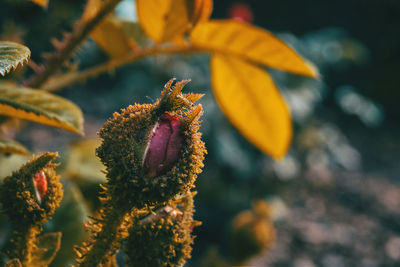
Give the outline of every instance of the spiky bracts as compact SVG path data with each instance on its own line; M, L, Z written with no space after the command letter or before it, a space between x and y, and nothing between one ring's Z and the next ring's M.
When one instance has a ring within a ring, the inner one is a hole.
M118 247L124 234L126 216L133 209L142 213L147 210L147 214L164 206L178 194L182 194L194 187L194 183L203 166L204 155L206 151L199 132L199 118L202 113L202 107L193 103L203 96L199 94L182 94L181 90L188 81L181 81L172 86L173 78L165 86L160 98L153 104L135 104L113 114L113 118L109 119L101 129L99 133L103 143L96 150L98 156L106 167L107 182L103 187L103 201L104 205L99 218L91 221L92 236L88 242L78 249L78 260L79 266L95 266L108 262ZM132 216L133 220L138 220L136 215Z
M149 216L143 220L137 221L133 224L129 231L129 236L126 242L125 250L128 266L158 267L159 266L181 266L185 263L186 259L190 258L191 248L194 237L191 235L192 229L200 223L193 220L193 194L189 192L186 196L177 201L173 201L168 205L159 210L154 214Z
M36 236L40 231L40 226L44 223L54 214L55 210L59 205L63 195L62 186L54 169L58 164L51 163L57 156L57 154L48 152L41 155L24 164L20 169L12 173L12 175L5 178L0 188L0 201L3 205L3 210L9 217L13 224L13 233L6 252L10 258L19 258L22 263L26 264L30 263L32 251L36 248Z

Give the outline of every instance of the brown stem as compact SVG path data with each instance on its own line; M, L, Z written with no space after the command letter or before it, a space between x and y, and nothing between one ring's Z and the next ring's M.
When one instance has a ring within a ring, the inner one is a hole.
M39 88L43 84L56 72L60 69L63 64L70 56L77 47L87 38L90 33L115 7L121 0L110 0L105 3L103 7L91 20L87 21L81 20L80 24L76 27L70 39L64 47L50 58L47 63L44 70L32 78L27 84L27 86L35 88Z
M42 90L52 91L56 91L67 86L69 86L81 81L83 81L89 78L94 77L104 72L111 71L118 67L134 62L148 56L152 56L160 54L177 54L181 53L204 52L208 51L205 49L195 47L190 44L174 46L158 46L148 47L140 49L136 49L124 57L116 59L113 59L107 62L94 67L88 69L78 73L63 74L55 77L42 86Z

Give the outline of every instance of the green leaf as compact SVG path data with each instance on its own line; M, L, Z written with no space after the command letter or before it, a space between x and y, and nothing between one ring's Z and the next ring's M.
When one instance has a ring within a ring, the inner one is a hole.
M57 253L60 248L61 242L61 236L62 236L61 232L55 232L51 233L46 233L39 237L38 240L38 245L37 243L38 248L34 250L32 257L33 266L38 266L36 267L44 266L48 266L52 261L55 257Z
M24 87L19 87L15 84L10 82L0 82L0 115L4 115L21 119L27 120L78 133L83 133L83 117L82 112L78 106L66 99L43 91Z
M25 60L26 61L27 61L31 54L29 48L23 45L13 42L4 41L0 41L0 74L3 76L9 72L14 68L15 69L19 64L23 64Z
M88 220L90 213L82 194L78 187L73 182L65 182L63 187L64 191L64 196L60 206L56 211L51 222L47 225L45 225L45 228L51 228L50 231L61 231L63 235L60 249L51 265L52 266L69 266L73 263L73 259L75 255L73 248L75 245L87 240L89 234L83 226Z
M8 140L0 139L0 152L8 154L14 154L25 155L29 155L29 151L21 144L17 142L12 140Z

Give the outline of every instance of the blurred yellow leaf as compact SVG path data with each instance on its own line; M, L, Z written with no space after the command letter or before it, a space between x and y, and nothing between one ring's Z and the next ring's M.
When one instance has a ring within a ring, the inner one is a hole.
M8 140L0 139L0 151L1 153L14 154L25 155L29 155L29 151L21 144L17 142L12 140Z
M29 0L32 2L36 3L36 4L41 6L43 7L47 7L48 5L49 0Z
M135 41L127 36L124 32L121 24L118 19L109 17L103 20L94 30L89 36L96 42L98 46L110 56L116 58L121 57L132 51L132 49L136 47Z
M87 140L80 141L70 146L67 152L66 165L65 163L66 168L65 171L67 176L78 183L96 183L98 184L106 182L106 177L102 171L104 168L99 158L97 157L95 152L97 147L99 147L101 143L99 139L85 139Z
M275 158L281 158L287 152L291 139L292 131L290 114L282 97L267 72L258 67L238 58L226 56L219 54L215 54L210 58L212 86L215 97L220 107L226 116L240 132L247 139L262 151L270 155Z
M4 75L6 74L14 68L15 69L20 63L21 65L26 61L27 61L31 54L29 48L23 45L13 42L4 41L0 41L0 75Z
M127 37L132 39L139 45L145 44L148 39L148 38L143 30L137 22L128 21L124 20L119 20L121 29Z
M140 25L148 36L157 43L160 43L172 40L175 36L183 35L185 31L189 29L190 25L186 4L186 0L136 0L138 17Z
M83 133L83 117L82 112L78 106L68 100L58 96L42 91L24 87L19 87L15 84L10 82L4 82L0 81L0 115L4 115L16 118L32 121L67 130L79 133Z
M213 8L213 1L211 0L186 0L187 10L189 19L194 27L197 23L202 22L204 22L208 20L212 12Z
M233 56L237 56L255 63L297 74L313 77L318 77L316 69L299 56L296 52L282 41L267 31L263 29L241 22L234 20L211 20L211 21L200 24L195 27L190 38L194 46L203 49L221 53Z
M103 5L103 1L101 0L87 0L81 21L86 22L92 19L99 11Z

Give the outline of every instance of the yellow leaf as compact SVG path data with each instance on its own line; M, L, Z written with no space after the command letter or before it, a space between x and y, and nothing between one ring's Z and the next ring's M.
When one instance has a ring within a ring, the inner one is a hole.
M95 150L101 143L99 139L85 139L87 140L80 141L70 146L67 152L66 162L65 167L66 173L69 178L79 183L102 183L106 182L105 174L101 171L105 168L104 167L99 159L96 155Z
M133 39L128 38L125 34L118 19L106 18L97 26L91 34L90 37L93 38L97 45L111 57L118 58L123 56L130 52L134 48L137 46Z
M101 0L87 0L83 14L81 20L84 22L86 22L92 19L99 11L103 5L103 1Z
M145 32L151 39L157 43L160 43L172 40L175 36L183 35L190 26L186 3L186 0L136 0L139 23Z
M25 61L27 61L31 54L29 48L23 45L13 42L4 41L0 41L0 75L4 76L6 74L17 67L18 65L22 65Z
M4 115L12 117L31 121L79 133L83 133L83 119L82 110L73 103L66 99L43 91L24 87L19 87L15 84L10 82L0 82L0 115Z
M275 158L281 158L287 151L291 140L292 132L290 113L281 95L275 86L273 81L267 72L258 67L238 58L225 56L220 54L215 54L210 58L212 86L215 97L220 107L226 116L244 137L265 153L269 154Z
M241 22L234 20L211 20L211 21L197 25L192 32L190 38L194 46L201 49L222 53L228 55L240 57L249 61L285 71L316 78L318 74L315 68L303 59L291 48L282 41L267 31L263 29Z
M213 8L213 1L211 0L186 0L186 2L188 13L189 20L192 22L193 28L197 23L201 22L204 22L208 20L212 12Z
M41 6L43 7L47 7L48 5L49 0L29 0L32 2L36 3L36 4Z
M8 140L0 139L0 152L3 153L10 154L29 155L29 152L24 146L17 142L12 140Z

